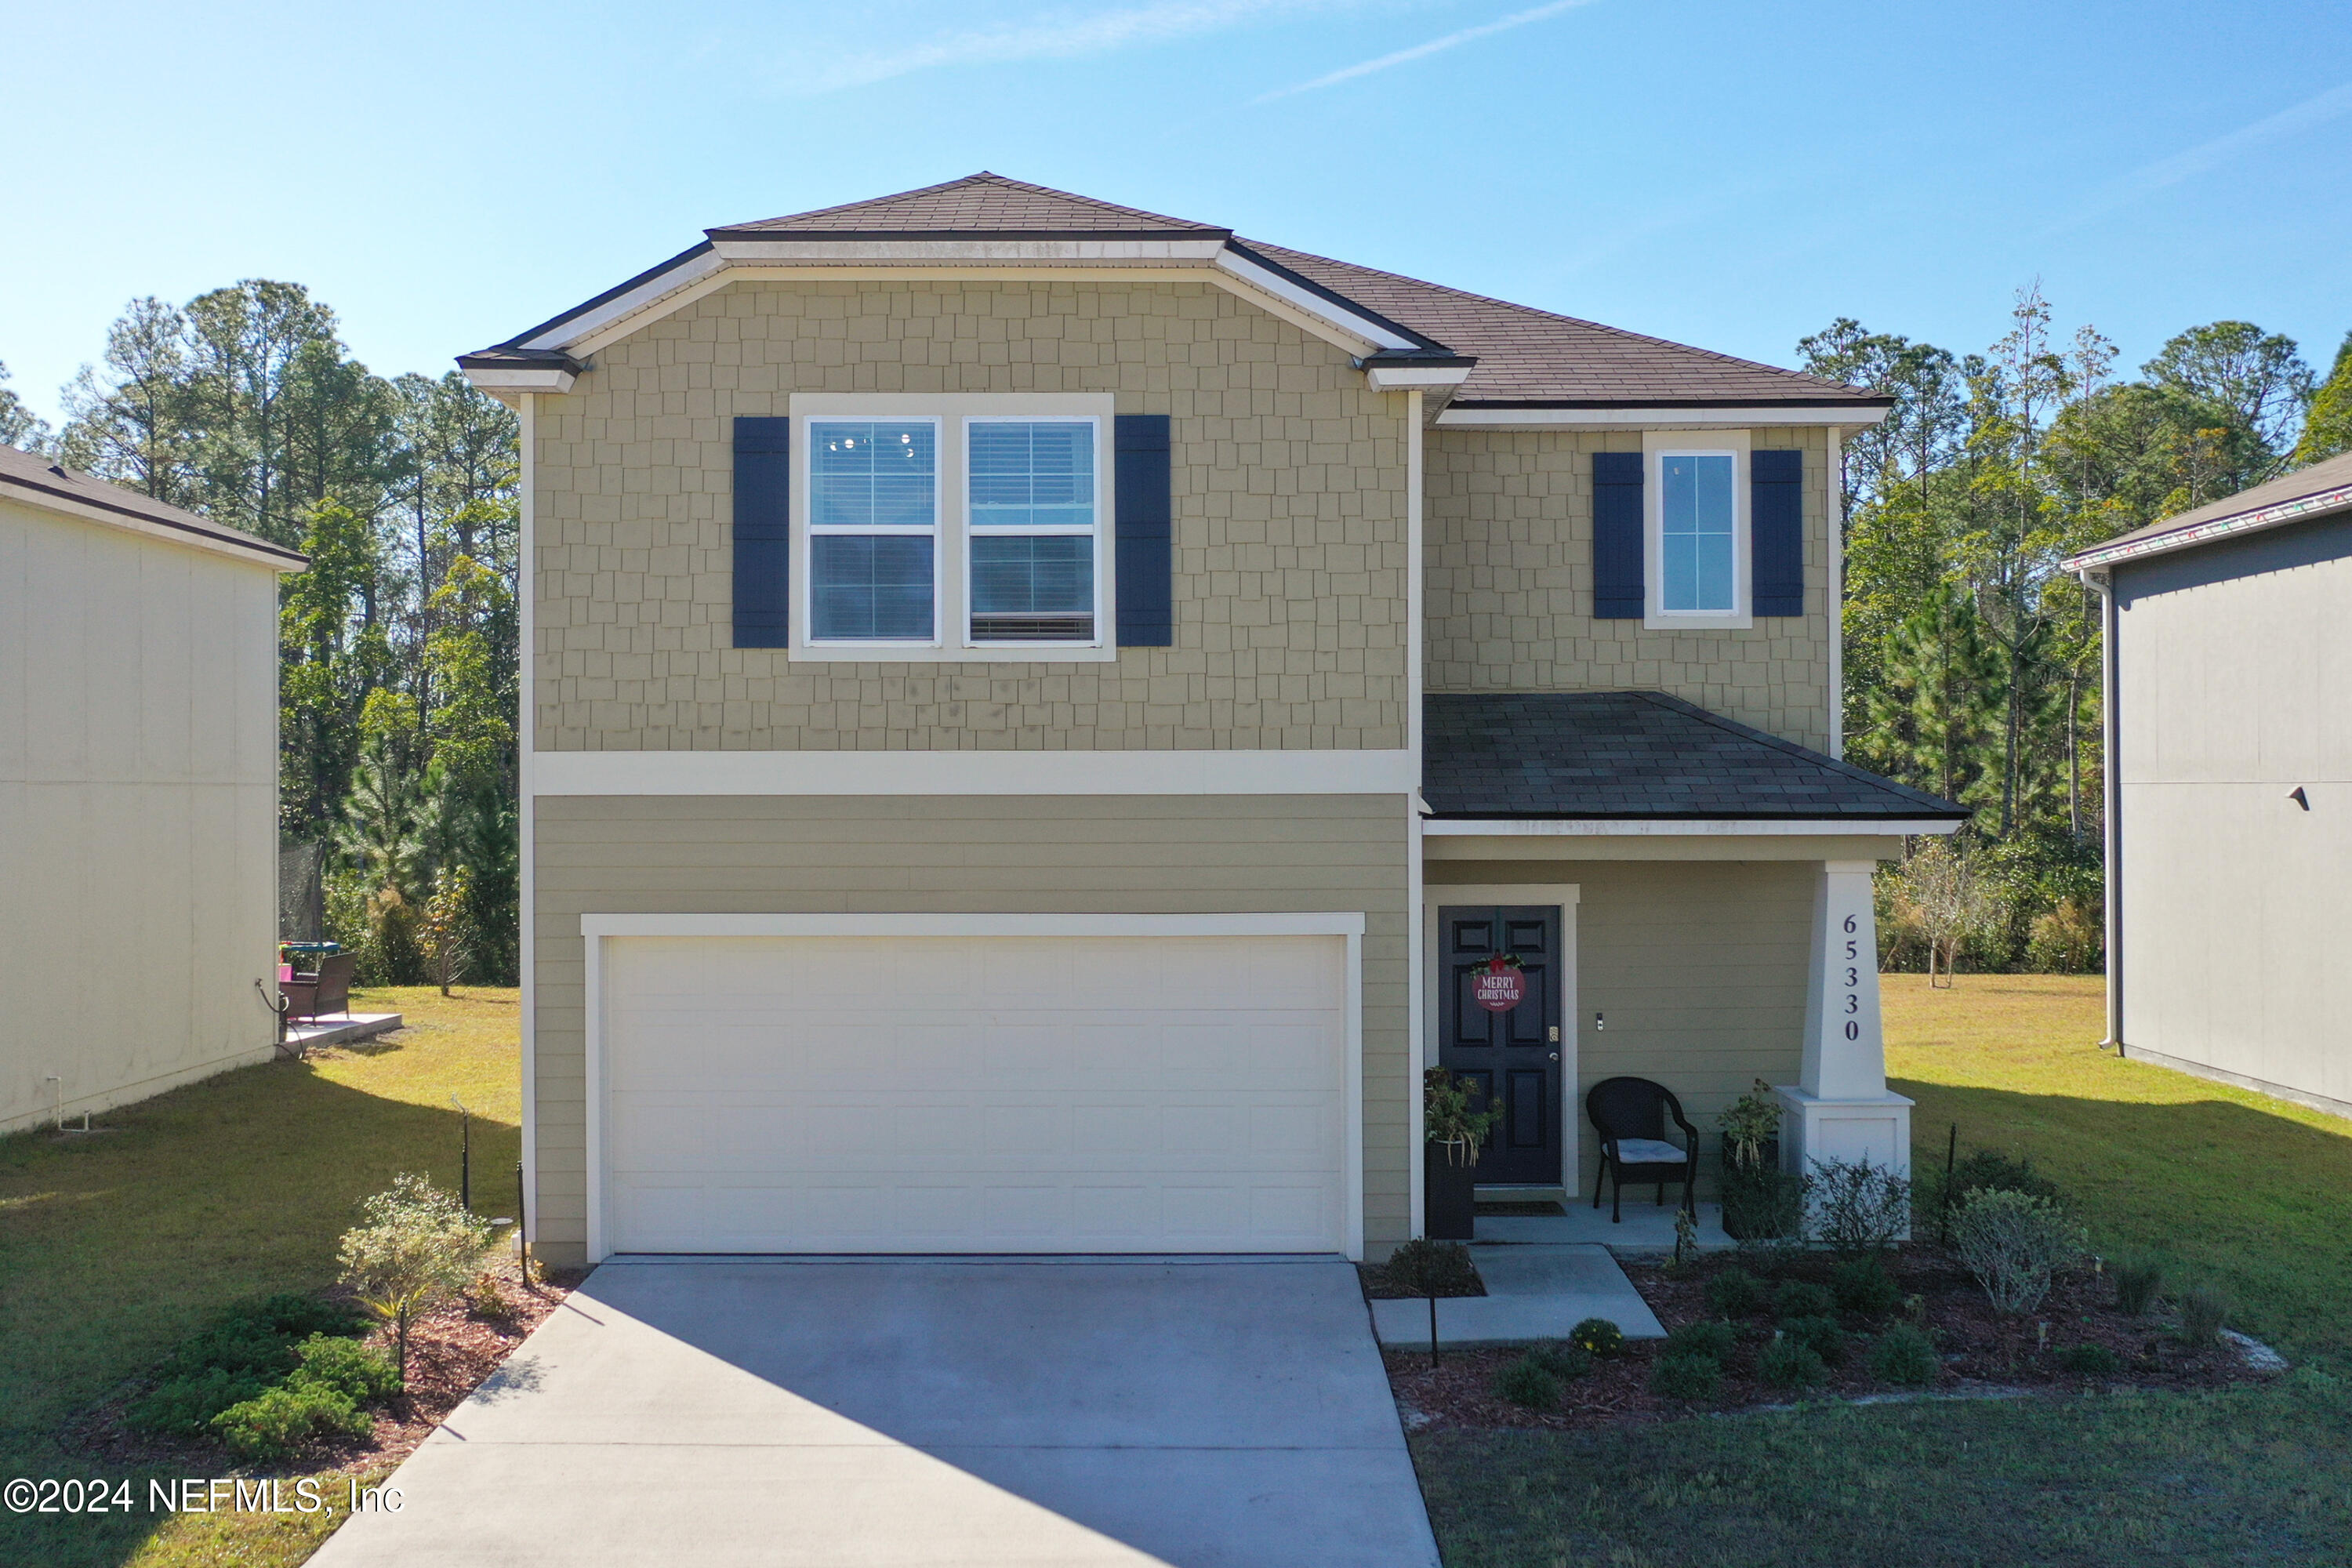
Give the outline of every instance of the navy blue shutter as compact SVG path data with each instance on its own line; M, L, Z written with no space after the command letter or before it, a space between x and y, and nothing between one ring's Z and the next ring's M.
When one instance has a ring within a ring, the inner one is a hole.
M1804 612L1802 500L1802 453L1794 449L1755 450L1751 455L1751 552L1753 616L1801 616Z
M1645 612L1643 558L1643 454L1637 452L1599 452L1593 456L1593 542L1594 617L1599 618L1642 618Z
M737 416L733 422L733 647L779 648L788 647L789 563L789 418L778 416Z
M1122 647L1172 647L1172 511L1170 416L1163 415L1119 415L1115 417L1115 507L1114 530L1117 645Z

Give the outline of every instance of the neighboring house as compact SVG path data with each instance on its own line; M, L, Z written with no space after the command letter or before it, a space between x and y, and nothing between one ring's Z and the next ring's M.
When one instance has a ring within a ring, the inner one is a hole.
M1869 873L1911 833L1950 831L1958 808L1838 763L1838 443L1887 402L1820 380L1247 240L1227 231L985 175L866 203L720 229L675 258L460 365L523 414L527 1142L538 1243L564 1262L621 1251L1384 1251L1421 1228L1421 1068L1440 1062L1490 1083L1508 1113L1481 1175L1495 1187L1586 1193L1596 1161L1580 1090L1611 1073L1664 1080L1704 1125L1759 1076L1789 1088L1788 1157L1860 1152L1907 1168L1907 1102L1885 1089ZM1469 968L1501 951L1522 960L1529 995L1502 1020L1466 1002Z
M302 556L14 447L0 447L0 1133L102 1110L271 1056L277 1028L253 982L274 976L277 928L277 574L303 569Z
M2065 563L2105 596L2108 1042L2126 1054L2352 1116L2352 1039L2343 1002L2352 921L2352 455L2340 456L2106 542Z

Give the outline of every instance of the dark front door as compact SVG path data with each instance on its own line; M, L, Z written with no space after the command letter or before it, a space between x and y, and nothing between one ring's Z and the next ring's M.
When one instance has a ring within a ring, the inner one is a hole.
M1486 1093L1486 1104L1503 1111L1481 1153L1474 1176L1480 1184L1560 1185L1562 1179L1560 1114L1563 971L1559 911L1556 907L1441 907L1438 919L1443 998L1440 1063L1456 1075L1472 1079ZM1489 1012L1474 998L1472 973L1498 953L1516 955L1526 974L1523 1001L1507 1012Z

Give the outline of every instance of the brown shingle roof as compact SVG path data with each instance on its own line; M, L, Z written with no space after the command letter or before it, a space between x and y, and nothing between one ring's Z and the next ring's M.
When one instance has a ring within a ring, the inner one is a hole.
M2070 558L2065 565L2096 564L2103 560L2188 546L2203 541L2189 537L2202 529L2352 488L2352 453L2345 453L2255 486L2227 498L2123 534ZM2320 503L2313 505L2308 515L2341 510L2352 503ZM2220 537L2224 531L2217 530L2208 537Z
M964 237L1002 234L1042 238L1091 237L1225 238L1231 230L1119 205L983 172L928 188L799 214L709 229L712 238Z
M66 468L45 457L0 445L0 495L13 494L36 505L44 500L62 500L156 524L192 536L191 543L223 542L282 559L296 570L307 565L305 556L244 531L82 472Z
M1676 405L1706 402L1744 404L1884 406L1889 399L1826 380L1254 240L1236 244L1480 363L1453 402L1456 407L1498 403L1579 405Z

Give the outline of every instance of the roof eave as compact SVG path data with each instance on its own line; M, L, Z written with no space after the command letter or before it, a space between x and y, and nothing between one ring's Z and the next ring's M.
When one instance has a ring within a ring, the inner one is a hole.
M2150 535L2116 542L2079 552L2062 561L2062 570L2079 574L2096 573L2130 561L2194 548L2218 540L2352 510L2352 485L2345 485L2291 500Z

